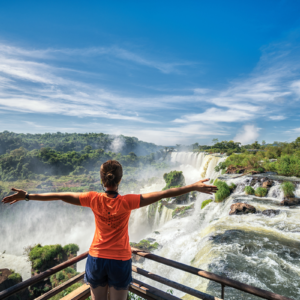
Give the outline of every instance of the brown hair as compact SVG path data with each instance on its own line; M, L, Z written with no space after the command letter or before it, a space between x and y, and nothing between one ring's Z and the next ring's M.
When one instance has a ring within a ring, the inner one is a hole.
M117 185L118 185L122 178L123 172L122 166L118 161L114 160L108 160L108 161L102 164L100 170L100 176L104 187L113 187Z

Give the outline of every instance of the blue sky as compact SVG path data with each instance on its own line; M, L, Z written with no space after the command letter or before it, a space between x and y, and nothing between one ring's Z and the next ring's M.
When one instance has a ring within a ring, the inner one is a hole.
M12 1L0 1L0 130L29 133L58 132L98 132L135 136L142 140L164 145L200 143L210 145L213 138L250 143L254 141L291 141L300 135L300 1L294 1L81 1Z

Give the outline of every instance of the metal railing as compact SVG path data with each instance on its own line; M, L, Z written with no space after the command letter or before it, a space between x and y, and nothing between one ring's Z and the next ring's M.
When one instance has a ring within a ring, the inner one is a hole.
M203 300L220 300L225 298L225 288L226 286L254 295L264 299L273 300L293 300L293 299L248 285L232 279L209 272L181 263L135 248L131 248L133 254L158 262L163 264L216 282L221 284L221 298L216 297L191 288L140 268L133 265L131 270L136 273L183 292ZM88 251L63 263L34 276L27 280L17 284L1 292L0 293L0 300L2 300L60 271L84 259L88 256ZM148 300L178 300L179 298L169 294L135 279L134 279L128 290ZM84 271L74 277L37 298L34 300L44 300L48 299L77 282L83 279ZM88 290L81 298L75 298L78 299L86 299L90 294Z

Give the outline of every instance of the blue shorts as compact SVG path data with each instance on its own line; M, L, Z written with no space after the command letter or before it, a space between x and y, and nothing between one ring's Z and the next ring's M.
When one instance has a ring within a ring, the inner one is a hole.
M95 257L88 255L85 272L84 281L88 284L93 288L100 286L105 287L107 284L109 287L113 287L117 290L127 290L129 286L132 281L132 260L130 259L126 261L110 259L101 258Z

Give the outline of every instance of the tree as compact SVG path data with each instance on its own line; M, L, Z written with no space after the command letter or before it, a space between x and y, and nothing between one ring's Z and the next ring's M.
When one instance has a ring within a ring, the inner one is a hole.
M212 138L212 143L214 144L218 143L218 138L214 138L213 140Z
M262 142L262 145L265 145L266 143L266 141L264 139Z
M260 149L260 143L259 145L258 141L256 141L250 146L254 149Z

